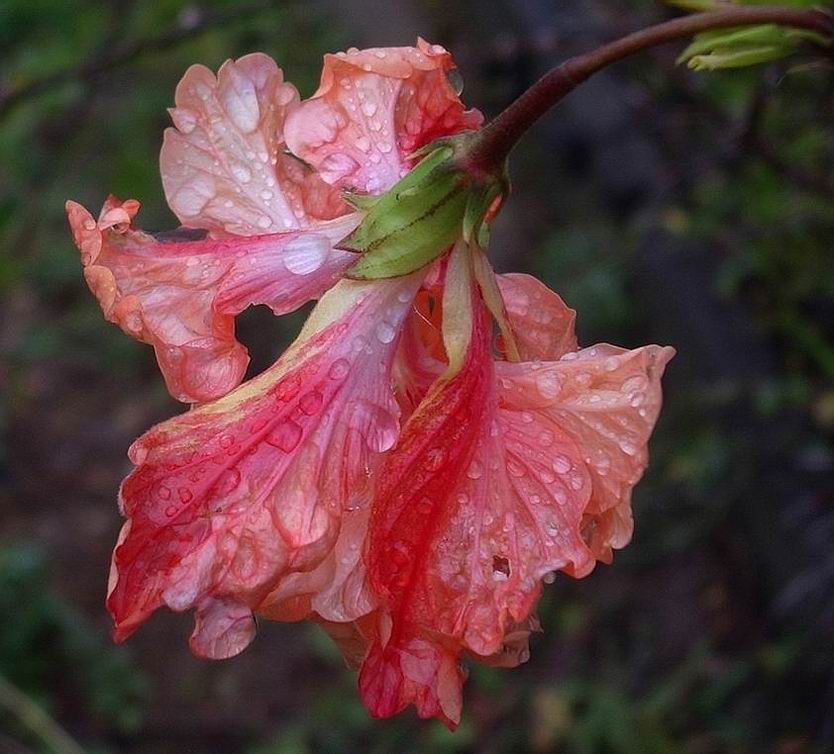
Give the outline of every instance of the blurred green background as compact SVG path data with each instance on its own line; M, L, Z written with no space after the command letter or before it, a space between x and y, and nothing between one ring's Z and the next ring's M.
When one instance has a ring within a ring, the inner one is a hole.
M131 440L153 423L181 410L166 394L150 351L105 322L85 285L62 211L70 197L97 211L108 191L143 201L143 226L160 230L176 225L162 195L156 157L177 79L193 61L216 68L225 58L260 49L274 56L305 97L314 91L325 50L412 43L418 33L454 52L466 83L465 100L493 116L550 66L569 55L671 14L653 2L614 0L527 0L516 2L389 0L189 3L181 0L1 0L0 22L0 752L261 753L330 752L812 753L834 751L834 75L831 64L804 65L802 60L731 73L694 75L673 65L681 46L661 48L592 79L533 130L512 156L513 196L497 225L490 251L498 267L537 273L579 311L580 342L665 343L679 349L665 382L666 406L651 446L654 461L635 495L636 535L630 547L582 582L563 576L547 589L540 610L545 633L532 639L532 661L517 670L472 668L463 723L455 735L408 712L387 722L369 720L334 649L312 625L261 624L257 641L240 657L218 664L194 659L186 647L191 617L160 612L124 647L111 646L103 601L109 556L120 522L114 499ZM302 314L278 319L256 308L238 320L256 371L272 361L297 330Z

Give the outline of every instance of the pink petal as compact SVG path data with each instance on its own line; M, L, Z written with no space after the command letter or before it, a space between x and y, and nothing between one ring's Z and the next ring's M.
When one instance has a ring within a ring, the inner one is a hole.
M653 345L631 350L603 344L564 355L559 361L539 364L498 364L503 403L517 410L542 411L578 444L583 461L591 476L594 490L583 520L583 535L597 559L610 562L613 549L623 548L630 540L632 527L630 504L631 490L641 477L648 462L647 443L660 411L662 398L660 380L667 363L674 355L674 348Z
M171 208L184 225L239 235L256 235L306 227L311 222L309 217L330 218L346 209L337 195L296 160L283 153L283 125L287 114L299 104L297 89L283 80L283 74L272 59L260 52L223 63L216 76L204 66L194 65L187 70L176 90L176 107L170 110L175 127L166 130L160 161L164 189Z
M99 300L106 319L119 325L127 334L153 346L169 390L174 397L185 402L203 402L223 395L240 383L248 363L247 351L234 337L234 316L250 304L267 303L277 314L293 310L332 287L355 256L332 247L356 226L357 214L320 224L313 229L264 236L192 241L161 241L131 225L140 205L134 200L122 202L112 197L106 201L98 222L79 203L67 202L67 215L81 255L87 284Z
M555 360L570 351L575 351L577 347L575 329L576 312L565 304L561 297L535 278L527 274L511 273L497 276L498 285L503 298L508 320L516 340L522 360Z
M399 442L380 470L366 547L368 574L381 600L377 629L360 675L360 690L373 715L388 716L413 703L421 716L437 716L454 727L463 675L454 670L464 652L493 664L513 664L527 660L527 636L537 625L532 614L545 576L560 569L581 577L591 571L597 558L608 559L611 547L622 546L628 534L630 492L646 465L645 446L660 406L659 378L673 350L651 346L631 352L600 345L554 362L492 362L489 319L482 313L476 319L464 366L453 378L437 383L406 424Z
M287 117L285 132L287 143L294 154L311 164L328 183L377 195L391 186L412 167L408 156L420 147L437 138L480 126L483 117L476 111L467 111L447 79L447 72L455 66L451 57L442 47L419 40L417 47L381 48L326 54L320 87L312 98L304 102Z
M397 441L398 409L390 389L390 372L399 326L420 281L413 276L374 284L341 283L323 298L298 340L271 369L223 398L158 425L134 443L129 454L137 467L122 484L121 505L128 522L114 554L108 606L115 618L117 639L125 639L156 609L164 604L175 610L199 610L192 646L199 653L222 657L240 650L252 635L246 613L254 610L292 574L311 572L326 560L339 539L342 516L363 507L370 497L368 476L379 456ZM362 534L357 532L353 549L358 551ZM304 597L304 593L286 594L287 599Z

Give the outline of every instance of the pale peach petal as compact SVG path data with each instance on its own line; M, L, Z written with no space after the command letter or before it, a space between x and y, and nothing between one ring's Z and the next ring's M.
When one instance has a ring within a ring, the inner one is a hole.
M159 163L168 204L184 225L208 229L214 232L251 236L307 227L311 218L330 218L346 209L332 191L299 162L284 154L282 129L286 116L299 102L297 90L283 79L283 74L272 59L260 52L222 64L216 76L205 66L195 64L187 70L176 90L176 107L170 110L175 127L166 130Z
M651 346L630 350L603 344L565 355L556 362L521 364L501 363L497 364L502 402L515 410L542 411L576 442L593 483L593 493L586 509L582 526L584 535L598 560L611 561L611 548L621 548L630 540L632 526L630 503L632 489L642 476L648 461L647 442L658 417L661 405L661 378L666 365L674 354L674 348Z
M192 645L196 651L218 656L239 651L252 635L247 617L292 573L310 573L326 560L335 546L342 553L359 553L364 527L361 519L347 521L346 537L338 544L343 517L366 506L370 496L369 477L381 453L391 448L398 436L398 408L391 392L390 374L399 328L420 281L416 276L368 284L343 281L322 299L296 342L271 369L221 399L158 425L134 443L129 453L137 468L122 484L120 500L130 525L115 551L108 606L117 621L117 638L124 639L163 603L176 610L199 609ZM336 606L340 600L352 600L351 570L338 560L344 590L334 584L321 590L319 610L335 618L351 618L366 607ZM284 589L282 599L306 601L310 591L303 583L295 591Z
M497 275L498 286L504 301L508 321L513 332L522 360L554 360L577 348L575 329L576 312L565 304L561 297L531 275L516 273Z
M439 137L478 127L483 120L479 112L466 110L446 77L454 65L451 56L442 47L419 40L417 47L379 48L326 55L320 87L312 98L304 102L287 117L285 131L287 143L292 152L313 166L326 182L373 194L381 193L402 177L412 165L409 155L420 147Z
M99 301L106 319L119 325L129 335L153 346L169 390L174 397L185 402L202 402L224 395L242 380L249 360L246 350L234 337L234 316L251 304L268 304L277 314L292 311L333 286L355 257L333 246L356 226L357 214L318 224L314 229L262 236L188 241L161 241L131 225L140 205L134 199L123 202L111 197L105 204L98 222L79 203L67 202L69 221L82 257L86 282Z

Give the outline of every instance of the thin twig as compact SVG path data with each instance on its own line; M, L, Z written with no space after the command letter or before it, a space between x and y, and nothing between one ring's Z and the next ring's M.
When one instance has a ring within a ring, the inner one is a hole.
M583 54L571 58L547 73L485 127L471 152L464 157L465 164L470 170L490 172L502 163L511 149L532 124L580 84L594 74L614 63L657 45L689 37L708 30L763 24L773 24L816 31L828 38L834 37L834 18L824 11L774 6L747 6L691 15L658 24L633 33Z
M91 59L73 68L62 70L0 93L0 118L4 117L16 106L29 99L42 94L68 82L79 80L89 80L100 74L132 62L148 53L167 50L208 31L246 18L275 6L275 0L254 0L221 12L202 11L194 18L189 18L180 27L151 38L137 41Z
M55 754L85 754L84 750L43 708L4 677L0 674L0 708L5 709Z

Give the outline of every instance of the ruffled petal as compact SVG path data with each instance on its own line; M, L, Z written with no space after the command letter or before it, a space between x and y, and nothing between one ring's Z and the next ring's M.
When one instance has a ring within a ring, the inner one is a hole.
M464 363L454 376L440 379L408 421L399 442L380 469L365 551L369 577L380 599L378 627L360 674L360 690L373 715L388 716L413 703L420 716L437 716L452 727L457 723L463 675L457 665L464 653L492 664L512 665L528 659L527 637L537 626L533 613L543 582L559 569L581 577L591 571L597 559L609 559L611 549L627 541L631 489L646 467L645 447L660 406L659 378L673 350L652 346L630 352L605 345L566 355L556 362L493 362L490 321L482 308L475 317Z
M412 702L421 716L437 716L453 726L457 720L448 710L459 710L460 683L449 683L460 656L465 650L479 656L512 655L518 648L517 626L526 622L539 595L542 576L567 566L586 571L593 561L580 533L580 522L591 495L591 482L574 442L544 413L509 410L500 404L491 352L489 320L481 314L463 367L455 377L432 391L407 424L398 446L389 456L380 474L369 533L367 556L371 580L390 613L393 626L389 640L373 644L359 684L373 714L390 715ZM557 456L573 459L562 475L554 470L553 461ZM431 679L427 688L420 679Z
M612 550L624 547L630 541L632 530L631 491L642 475L648 462L647 443L660 411L662 398L660 381L666 365L674 355L675 349L653 345L631 350L603 344L564 355L559 361L539 364L520 364L498 363L497 368L502 388L502 402L518 411L542 411L560 427L578 445L582 461L592 477L593 493L583 516L582 533L596 559L610 563Z
M480 126L483 118L479 112L465 109L446 75L454 66L451 55L441 47L418 40L417 47L382 48L342 52L325 56L320 87L312 98L304 102L287 117L284 132L291 151L314 167L326 182L372 194L381 193L399 180L411 167L410 153L437 138Z
M519 273L510 273L497 276L498 285L503 299L508 322L512 330L522 360L553 360L577 349L575 330L576 311L567 306L560 296L532 276Z
M287 114L299 104L299 96L295 87L284 81L282 72L271 58L261 53L254 53L222 64L216 76L205 66L193 65L186 72L176 89L175 106L170 111L175 127L166 130L160 160L163 184L170 207L185 226L204 228L220 234L257 235L305 227L310 224L310 218L332 218L346 209L336 193L308 169L283 151L283 126Z
M338 539L343 513L361 509L370 500L369 476L379 456L397 441L399 412L390 389L390 371L399 327L420 281L413 276L370 284L343 281L322 299L296 342L271 369L221 399L158 425L135 442L129 453L137 468L124 480L119 498L128 522L114 554L108 606L115 619L117 640L127 638L154 610L164 604L175 610L197 609L197 623L191 643L195 651L210 656L226 656L243 648L253 634L247 618L290 573L312 571L327 558Z
M358 222L355 214L320 224L313 229L264 236L184 241L158 239L131 225L140 205L136 200L120 201L111 196L105 204L97 222L84 207L74 202L67 202L67 215L81 256L87 283L100 302L105 318L118 325L129 335L153 346L169 390L174 397L185 402L204 402L224 395L242 381L248 362L247 350L234 337L234 316L250 304L267 303L277 314L292 311L332 287L355 256L333 248Z

